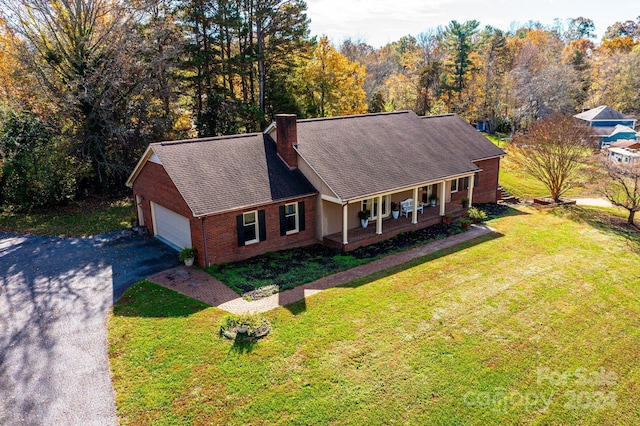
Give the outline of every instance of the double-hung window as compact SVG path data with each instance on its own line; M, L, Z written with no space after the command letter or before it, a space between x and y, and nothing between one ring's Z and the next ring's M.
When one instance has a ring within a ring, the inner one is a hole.
M300 202L289 203L279 206L280 236L285 236L305 231L305 205L304 201L298 201Z
M251 211L243 214L244 241L245 245L259 242L259 228L257 217L257 211Z
M298 212L297 203L291 203L285 205L285 227L287 235L298 232L299 230L299 219Z

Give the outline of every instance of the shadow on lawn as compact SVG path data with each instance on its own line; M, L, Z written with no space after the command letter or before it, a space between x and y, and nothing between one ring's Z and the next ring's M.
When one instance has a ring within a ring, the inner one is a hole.
M210 307L205 303L181 294L175 291L151 282L144 280L132 286L116 303L113 308L113 314L117 316L166 318L171 317L186 317Z
M235 337L233 344L230 349L230 353L231 352L238 354L247 354L252 352L257 343L257 339L253 339L241 338Z
M624 238L627 242L628 249L637 254L640 254L640 230L634 225L628 224L626 219L615 215L606 210L597 208L572 205L566 206L553 207L549 212L554 215L567 218L575 222L584 223L602 232Z
M295 316L307 311L306 297L319 291L334 287L336 282L327 277L334 277L340 282L347 282L342 287L356 287L427 261L435 259L502 236L495 231L455 245L390 268L365 277L356 267L364 263L359 262L348 268L335 270L328 269L312 279L304 275L307 271L302 269L298 277L302 282L294 288L278 293L278 305L288 310ZM132 286L115 306L113 312L117 316L162 317L182 317L191 315L208 307L207 305L163 287L149 282L143 282ZM295 263L304 264L306 259L298 257L301 250L314 250L315 257L331 261L336 252L325 252L326 247L309 248L297 249L264 255L237 263L240 267L254 266L248 270L258 269L256 265L265 258L269 261L264 263L273 263L285 269L285 273L291 274ZM389 240L361 249L361 254L369 258L364 264L415 248L416 244L408 234L395 237L407 246L392 245L384 246L390 244ZM488 213L490 218L530 214L506 205L476 205ZM250 352L252 346L238 343L233 346L236 352ZM350 252L356 261L360 259L356 255ZM224 266L230 269L234 265L228 264ZM423 243L428 244L436 240ZM272 258L277 255L277 259Z

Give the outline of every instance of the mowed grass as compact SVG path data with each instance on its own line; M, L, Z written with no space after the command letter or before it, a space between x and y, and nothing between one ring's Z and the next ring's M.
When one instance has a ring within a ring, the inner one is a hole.
M501 160L499 179L500 185L517 198L525 199L550 195L548 189L538 180L527 174L514 163L508 155ZM580 165L580 170L571 189L564 194L567 197L602 197L597 188L602 179L607 179L606 174L596 162L589 162ZM501 148L506 149L508 145L509 141L490 135L485 135L488 139Z
M73 202L67 206L48 209L31 213L6 211L0 211L0 231L11 232L23 234L60 236L85 236L111 232L131 226L131 222L135 217L135 212L131 198L115 200L90 200L79 202Z
M504 188L511 194L518 198L529 198L548 195L548 191L541 182L528 175L518 168L507 154L501 161L500 168L499 181L500 185ZM506 150L509 143L509 139L494 135L484 134L489 140L499 147Z
M638 363L640 340L640 239L635 231L616 227L617 217L608 222L606 211L575 207L551 210L522 209L521 213L489 221L496 233L339 288L330 289L291 306L266 313L274 328L269 336L255 344L236 344L218 337L219 325L227 314L145 281L131 288L109 317L109 355L121 424L427 424L640 424L640 370Z

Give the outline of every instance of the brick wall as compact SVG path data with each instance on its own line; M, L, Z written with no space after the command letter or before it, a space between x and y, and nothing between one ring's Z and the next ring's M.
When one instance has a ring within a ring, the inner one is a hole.
M144 223L138 218L140 225L148 226L150 234L154 233L150 202L152 201L160 205L184 216L188 218L192 218L192 212L168 175L162 165L147 160L145 165L134 182L133 185L134 203L137 195L145 198L141 201L144 219ZM194 239L193 230L192 232L192 240Z
M194 218L190 209L161 165L148 161L134 182L133 188L134 200L136 195L145 197L141 202L145 225L149 228L149 233L154 234L150 203L154 202L190 219L190 224L192 245L196 248L196 263L200 265L221 263L245 259L263 253L316 243L315 234L317 201L314 195L249 209L214 215L203 218ZM236 216L244 212L254 210L265 210L266 240L240 247L238 245ZM296 201L305 201L305 230L291 235L280 236L280 227L279 206ZM208 251L205 256L205 240Z
M473 188L472 202L477 203L495 203L498 199L498 179L500 158L491 159L473 162L483 170L477 174L477 186ZM460 204L462 198L468 197L468 190L464 189L460 186L458 191L451 194L450 203Z
M208 264L216 264L245 259L271 251L275 251L312 244L318 242L315 237L316 213L317 203L315 195L305 197L243 210L209 216L204 219L206 244L208 248ZM236 217L240 214L255 210L265 210L266 240L243 246L238 246L237 224ZM279 206L296 201L305 201L305 230L294 234L282 236L280 234L280 225ZM205 265L204 259L198 258L198 264Z
M162 166L149 160L145 165L135 181L133 187L134 196L139 195L144 197L141 203L144 217L144 223L149 229L150 233L154 234L150 205L151 201L170 209L190 219L192 244L197 250L196 262L200 265L222 263L245 259L268 252L317 243L315 236L317 205L316 195L258 207L209 216L203 219L193 217L191 211ZM254 210L265 210L266 240L240 247L238 245L236 216L244 212ZM478 185L473 192L473 202L496 202L500 158L475 162L483 170L478 176ZM279 206L295 201L305 201L305 230L291 235L280 236ZM460 199L468 195L465 189L452 194L451 202L459 203ZM205 260L205 243L208 249Z
M277 153L290 168L297 168L297 154L293 147L297 142L297 118L295 114L276 114Z
M500 162L500 158L495 158L491 159L474 162L474 163L483 170L478 175L478 186L474 188L472 201L475 203L493 203L497 202L498 198L497 190L498 186L498 182Z

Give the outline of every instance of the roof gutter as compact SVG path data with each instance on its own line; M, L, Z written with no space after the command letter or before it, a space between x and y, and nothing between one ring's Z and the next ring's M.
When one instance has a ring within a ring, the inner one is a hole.
M472 160L472 162L489 160L492 159L505 157L508 154L505 152L501 153L503 154L493 156L476 159Z
M194 218L202 219L203 217L207 217L222 214L243 210L254 209L269 205L272 205L276 203L286 203L290 201L319 194L317 191L308 193L276 200L266 201L258 204L254 204L235 207L219 211L214 212L204 213L197 215L193 214Z
M151 156L153 152L151 145L149 145L135 167L127 180L125 184L127 187L132 188L135 180L139 174L142 168L147 161Z
M477 169L473 170L467 172L454 175L447 176L433 180L423 182L408 186L403 186L364 195L357 196L343 199L344 204L348 204L351 202L362 200L374 197L381 195L385 195L390 193L399 192L403 190L407 190L418 187L422 187L427 185L436 184L444 181L456 179L467 176L474 173L482 171L482 169L478 167Z

